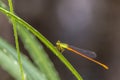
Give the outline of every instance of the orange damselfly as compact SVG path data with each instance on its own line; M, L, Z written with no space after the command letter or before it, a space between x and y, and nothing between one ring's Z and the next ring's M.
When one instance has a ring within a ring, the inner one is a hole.
M63 50L66 49L75 53L93 62L95 62L95 63L100 65L101 66L106 69L109 69L109 67L102 63L94 59L92 59L96 57L96 53L92 51L82 49L75 47L71 45L65 44L67 43L61 43L59 40L56 44L59 51L60 49L61 52L65 51Z

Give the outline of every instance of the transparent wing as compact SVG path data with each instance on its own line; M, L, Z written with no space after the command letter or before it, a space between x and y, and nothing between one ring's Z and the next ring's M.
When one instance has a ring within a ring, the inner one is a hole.
M69 48L71 48L87 56L91 58L96 58L97 56L95 52L88 50L81 49L71 45L69 45Z

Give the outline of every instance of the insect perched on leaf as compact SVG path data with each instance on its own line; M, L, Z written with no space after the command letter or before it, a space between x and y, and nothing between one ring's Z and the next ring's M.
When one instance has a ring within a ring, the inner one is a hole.
M88 50L81 49L73 46L71 45L65 44L67 43L62 43L59 41L57 41L56 46L57 44L57 49L61 52L65 51L63 50L66 49L79 55L91 61L96 63L97 64L98 64L104 68L107 69L109 69L109 67L102 63L94 59L92 59L96 57L96 53L92 51Z

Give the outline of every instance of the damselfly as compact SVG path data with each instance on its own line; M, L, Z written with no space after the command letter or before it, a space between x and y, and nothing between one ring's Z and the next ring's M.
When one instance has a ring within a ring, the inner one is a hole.
M96 57L96 53L92 51L88 50L81 49L73 46L71 45L65 44L67 43L61 43L59 40L56 44L59 51L60 49L61 52L65 51L63 50L66 49L75 53L91 61L96 63L97 64L98 64L104 68L107 69L109 69L109 67L102 63L94 59L92 59Z

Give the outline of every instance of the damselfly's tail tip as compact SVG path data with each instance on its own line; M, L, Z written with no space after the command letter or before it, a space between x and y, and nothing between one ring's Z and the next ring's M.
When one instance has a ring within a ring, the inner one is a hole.
M109 67L105 65L103 66L107 71L109 68Z

